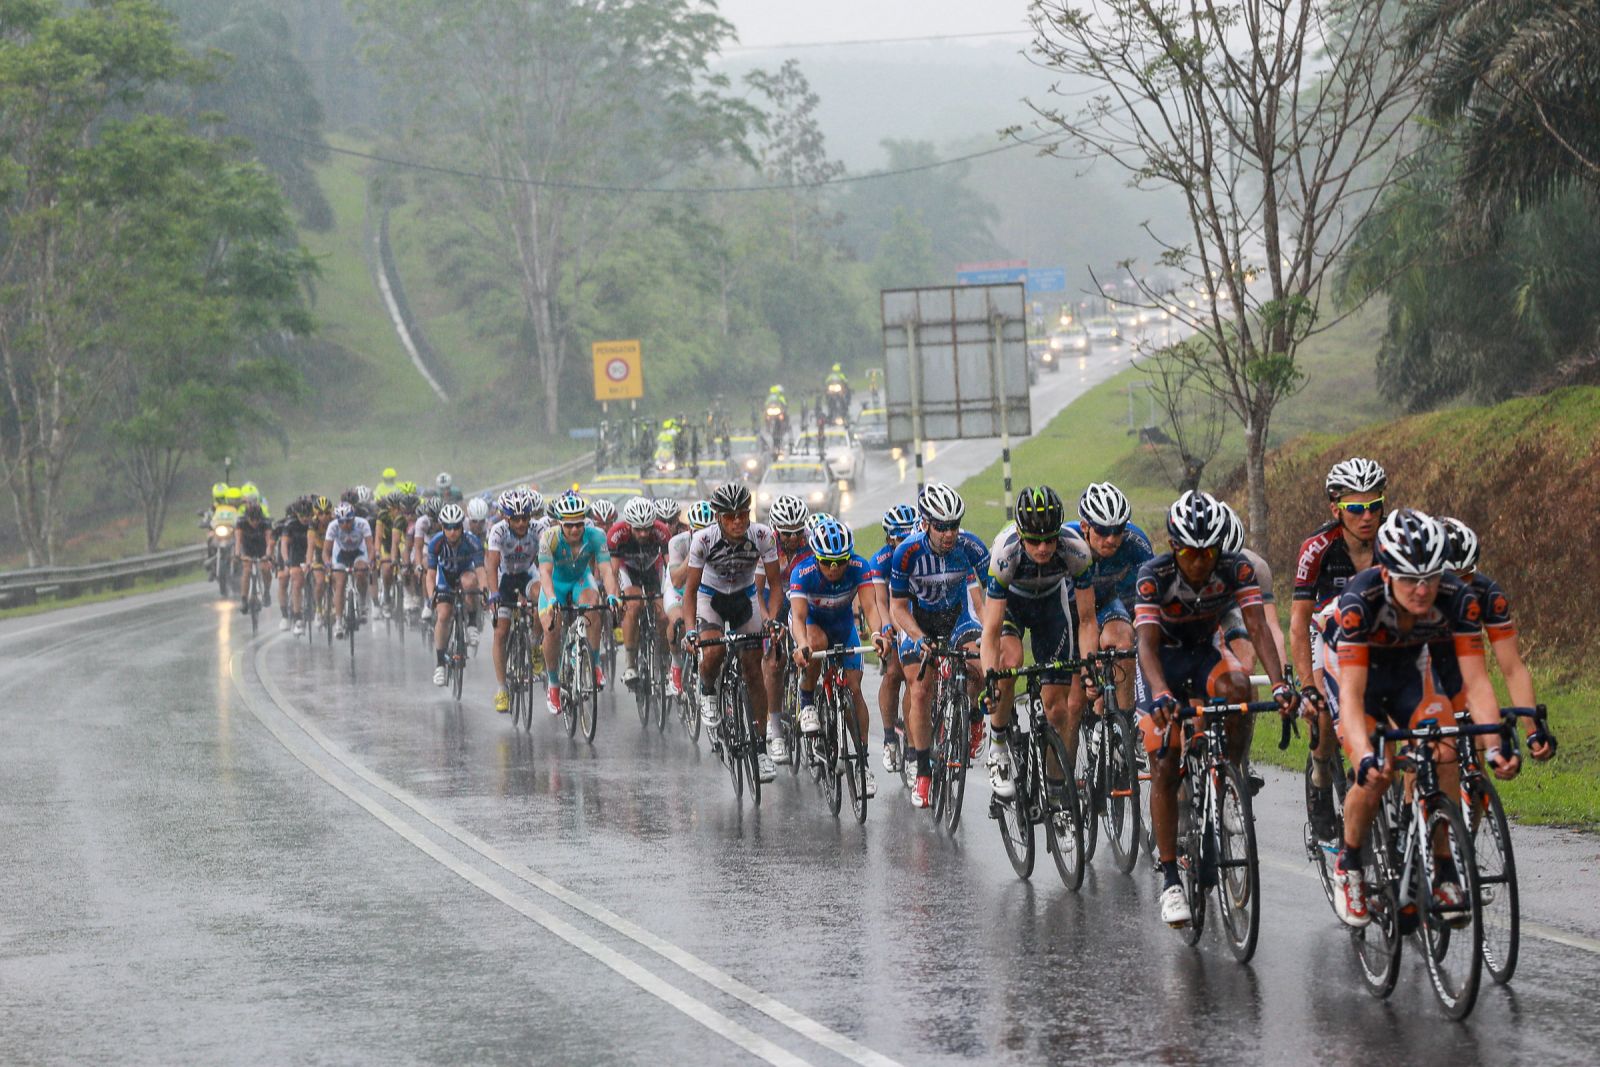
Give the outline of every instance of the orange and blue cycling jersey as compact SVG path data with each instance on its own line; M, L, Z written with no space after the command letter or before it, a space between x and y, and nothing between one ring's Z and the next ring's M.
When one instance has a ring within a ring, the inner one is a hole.
M1241 554L1221 553L1208 580L1198 589L1191 586L1179 570L1173 554L1163 553L1141 566L1136 583L1135 627L1154 626L1160 628L1163 645L1195 647L1211 643L1224 616L1234 605L1242 609L1261 606L1262 595L1255 567Z
M1480 572L1476 572L1464 583L1478 604L1483 632L1491 643L1515 636L1516 630L1512 617L1510 600L1494 580ZM1452 699L1458 710L1465 706L1464 691L1453 634L1451 639L1437 642L1430 646L1430 652L1434 659L1443 692Z

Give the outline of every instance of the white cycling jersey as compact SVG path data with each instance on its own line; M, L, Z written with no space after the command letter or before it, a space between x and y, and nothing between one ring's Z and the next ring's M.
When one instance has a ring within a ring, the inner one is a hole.
M324 535L325 542L332 543L339 549L346 552L361 550L372 536L372 528L365 518L356 516L348 528L343 526L337 519L331 520Z
M539 550L539 533L531 522L527 532L519 538L504 519L491 528L486 545L486 550L499 552L498 574L528 574L536 564Z
M718 593L742 592L754 586L756 570L778 560L777 540L773 528L763 523L752 523L743 538L736 541L727 541L717 525L708 526L691 536L687 560L689 566L702 569L701 586Z

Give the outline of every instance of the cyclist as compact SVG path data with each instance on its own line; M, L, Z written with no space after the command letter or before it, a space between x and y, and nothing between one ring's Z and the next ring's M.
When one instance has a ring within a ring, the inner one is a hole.
M442 471L435 477L435 493L440 498L441 503L460 502L463 496L462 492L454 486L452 476L447 472Z
M490 525L490 510L489 503L481 497L476 496L466 501L464 510L466 515L466 530L483 542L487 536Z
M333 503L327 496L319 494L310 498L306 566L313 603L319 605L323 591L326 569L324 559L326 552L326 528L333 520Z
M1521 655L1509 598L1494 580L1478 570L1479 542L1475 532L1458 518L1439 518L1446 535L1446 568L1467 586L1477 600L1483 629L1505 681L1512 706L1532 709L1536 699L1532 676ZM1451 696L1453 711L1466 710L1465 696L1453 643L1436 642L1430 650L1440 674L1446 695ZM1539 734L1535 723L1529 719L1526 723L1530 755L1542 762L1555 754L1554 739Z
M432 619L432 599L420 580L427 570L426 548L434 533L441 506L440 498L435 495L430 495L421 501L416 521L410 539L410 563L413 573L419 577L418 588L419 595L418 612L419 621L426 622Z
M1025 487L1017 494L1016 520L1003 529L992 546L982 618L981 665L984 670L1017 668L1023 664L1022 634L1029 633L1034 663L1076 658L1081 626L1085 644L1095 643L1094 591L1091 587L1076 588L1075 579L1089 570L1091 553L1085 541L1064 524L1065 510L1060 496L1049 486ZM1082 683L1073 670L1051 669L1040 676L1045 715L1064 741L1069 761L1075 757L1084 696ZM990 706L990 741L987 765L994 794L1007 799L1015 794L1009 743L1015 679L997 679L994 702ZM1066 771L1056 767L1053 776L1058 782Z
M453 502L441 508L439 516L440 531L431 538L427 547L428 571L435 575L434 596L436 607L435 636L436 667L433 677L435 686L444 686L447 680L446 656L452 615L457 592L461 594L470 618L464 632L469 645L478 644L476 594L480 587L480 571L484 564L483 544L465 529L466 518L464 510Z
M395 548L397 526L404 521L399 505L404 496L396 491L378 498L373 524L379 571L378 594L383 615L387 620L392 614L388 597L395 580L396 553Z
M375 496L380 502L400 489L396 469L391 466L383 469L379 481L373 490Z
M549 507L553 521L540 535L539 560L541 591L539 607L544 630L544 655L547 668L547 706L552 715L561 713L557 673L561 635L560 605L597 605L602 582L607 593L607 603L615 610L617 594L616 579L603 531L587 521L591 506L582 496L571 490L556 499ZM599 661L599 626L589 626L588 634L597 689L603 688L604 678Z
M605 534L617 520L617 511L615 505L603 498L598 498L589 503L588 520Z
M758 634L764 626L775 627L783 591L778 572L776 535L768 525L751 522L751 493L744 483L725 483L712 492L710 502L716 522L692 535L684 578L684 600L695 620L694 633L700 639L714 639L729 631L743 635ZM761 652L760 646L743 649L739 654L755 725L753 733L760 781L772 781L777 771L766 746L767 690L760 682ZM702 648L700 670L700 711L704 724L715 727L720 714L714 686L727 647L718 645ZM766 603L757 608L756 571L764 572L767 592Z
M514 610L520 600L531 599L534 582L533 570L539 554L539 532L533 528L534 501L530 491L518 488L502 493L497 503L503 518L491 528L485 550L484 571L496 579L488 594L489 605L495 609L492 657L499 687L494 700L495 711L503 713L509 712L509 696L506 689L506 643ZM534 639L542 641L542 629L536 615L532 626Z
M915 773L912 802L918 808L928 807L931 782L932 699L937 680L934 674L921 675L913 669L923 661L929 637L942 637L958 649L977 640L982 628L975 618L981 611L982 593L978 582L989 566L989 552L980 538L960 527L965 504L957 491L944 483L930 482L920 490L917 504L922 526L894 550L889 579L891 617L900 633L899 656L907 677L905 767ZM982 745L982 717L974 698L971 743ZM967 660L964 667L975 699L979 675L976 663Z
M686 575L690 541L694 533L715 523L715 515L708 501L698 501L687 509L686 516L688 529L674 535L669 542L667 557L668 583L663 597L673 652L673 662L669 684L669 694L678 695L682 690L682 637L685 626L683 614L683 585Z
M366 602L369 566L374 555L372 530L367 521L356 515L353 505L342 501L332 509L332 518L324 532L324 562L333 574L332 606L335 619L335 638L345 638L346 632L342 605L349 572L353 570L356 576L359 605Z
M895 642L890 641L879 657L882 671L877 697L884 738L882 764L887 773L897 774L901 771L901 740L897 726L901 705L901 696L905 678ZM893 632L888 591L888 579L894 549L914 531L918 520L915 508L908 504L898 504L886 511L882 519L885 541L869 560L879 618L885 620L881 629L887 636Z
M854 610L858 604L865 610L872 633L872 643L881 655L890 643L883 631L870 563L854 552L853 534L847 526L830 519L808 533L809 554L792 572L787 593L792 612L788 623L795 643L794 660L801 671L799 725L803 732L814 736L821 728L815 705L815 687L823 663L811 660L811 652L837 646L854 647L860 643ZM861 691L862 661L860 653L849 653L842 662L855 712L855 728L865 755L870 721L867 704ZM866 770L866 796L876 796L876 778L868 766Z
M241 562L240 584L241 600L241 613L249 613L249 592L252 573L260 573L263 587L263 606L271 606L269 561L273 545L273 533L270 520L266 517L260 502L247 503L235 527L235 558Z
M1218 501L1229 523L1222 547L1224 554L1240 554L1254 567L1261 592L1263 608L1268 627L1281 663L1287 663L1286 650L1277 613L1271 568L1263 558L1245 545L1246 533L1242 520L1227 502ZM1225 639L1247 674L1253 673L1255 664L1254 651L1240 612L1236 609L1230 609L1223 626Z
M310 499L302 497L289 504L278 543L283 569L279 576L280 588L280 603L292 618L293 634L299 637L304 631L302 616L302 598L305 594L305 566L308 555L312 520ZM289 629L290 619L281 620L280 630Z
M1137 577L1135 619L1138 642L1136 701L1144 747L1152 765L1151 817L1162 870L1161 920L1171 926L1186 926L1192 917L1179 880L1176 852L1180 744L1169 736L1180 703L1220 696L1231 702L1249 698L1248 676L1220 638L1220 624L1230 606L1237 604L1284 715L1294 711L1299 695L1283 681L1282 666L1267 631L1254 567L1241 556L1221 551L1228 521L1218 502L1208 494L1191 489L1170 506L1166 523L1171 550L1142 565ZM1228 758L1243 770L1250 734L1250 718L1242 715L1228 721ZM1156 757L1165 742L1166 755Z
M774 531L778 548L778 569L783 597L777 618L782 623L788 622L790 581L797 566L811 558L808 536L809 507L800 497L790 494L783 494L774 499L768 510L768 524ZM769 707L779 709L780 715L769 714L767 721L768 734L767 749L775 764L787 764L791 756L782 732L783 686L786 664L781 654L781 642L771 641L764 650L762 665ZM756 581L759 597L764 589L764 576L757 572Z
M662 577L667 549L673 535L667 525L657 519L652 502L644 497L634 497L625 504L620 520L612 525L607 533L607 548L616 571L617 587L622 594L637 589L639 595L659 595L662 591ZM645 601L631 599L624 602L622 624L627 666L622 677L624 685L631 688L637 680L638 629L640 613L645 609ZM659 621L658 633L665 633L665 620L662 602L658 599L648 605Z
M842 365L835 361L825 379L823 391L826 401L826 415L830 418L847 419L849 415L852 392L848 377L842 370ZM819 431L819 451L821 436Z
M246 482L240 487L241 501L241 507L253 502L260 504L264 515L271 519L271 512L267 501L260 493L257 487L251 482Z
M1334 907L1341 921L1356 928L1370 922L1359 854L1367 829L1391 781L1387 762L1380 767L1370 732L1387 723L1402 728L1454 720L1429 645L1452 643L1468 708L1475 723L1498 725L1501 709L1485 666L1480 605L1470 586L1446 572L1447 538L1438 520L1418 511L1402 507L1388 514L1375 536L1379 563L1352 578L1338 599L1336 640L1337 673L1325 677L1331 712L1355 775L1344 801L1344 841L1334 869ZM1451 856L1439 856L1433 906L1442 911L1459 911L1466 901ZM1440 745L1439 784L1446 798L1459 795L1459 771L1452 742ZM1521 768L1517 755L1495 744L1484 753L1484 763L1501 780L1513 778Z
M1317 746L1313 753L1308 794L1313 837L1329 842L1338 832L1332 792L1337 742L1333 721L1324 695L1337 667L1327 660L1326 647L1337 631L1336 609L1339 596L1356 575L1374 565L1374 543L1384 513L1387 478L1383 467L1368 458L1354 457L1335 463L1324 480L1331 518L1303 542L1297 561L1289 630L1290 656L1307 701L1307 714L1318 717Z
M668 496L657 498L653 501L653 507L656 519L666 525L673 536L686 531L689 527L683 519L683 509L679 501L675 498Z
M1125 494L1109 481L1087 485L1078 502L1079 519L1067 525L1087 543L1092 557L1089 571L1075 580L1076 586L1094 589L1097 640L1082 642L1085 653L1114 649L1126 650L1134 647L1133 617L1129 606L1134 602L1137 571L1156 554L1146 533L1131 521L1131 505ZM1119 668L1116 672L1119 707L1133 707L1134 671Z

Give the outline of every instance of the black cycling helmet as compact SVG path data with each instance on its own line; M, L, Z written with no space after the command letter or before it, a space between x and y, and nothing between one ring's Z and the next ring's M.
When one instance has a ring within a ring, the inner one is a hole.
M1064 520L1064 505L1056 491L1048 486L1023 487L1018 494L1016 505L1016 523L1019 533L1035 537L1047 537L1058 533Z
M710 496L709 501L714 511L720 514L730 514L749 510L751 506L751 496L749 488L741 482L730 482L719 486Z

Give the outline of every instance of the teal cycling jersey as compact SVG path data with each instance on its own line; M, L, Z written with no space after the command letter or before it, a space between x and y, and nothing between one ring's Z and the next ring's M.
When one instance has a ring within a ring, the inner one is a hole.
M580 543L576 548L568 542L558 523L545 529L540 537L538 558L541 566L548 563L553 565L553 578L562 585L572 585L582 580L588 572L598 575L598 564L609 563L611 558L607 547L605 533L593 525L586 526Z

